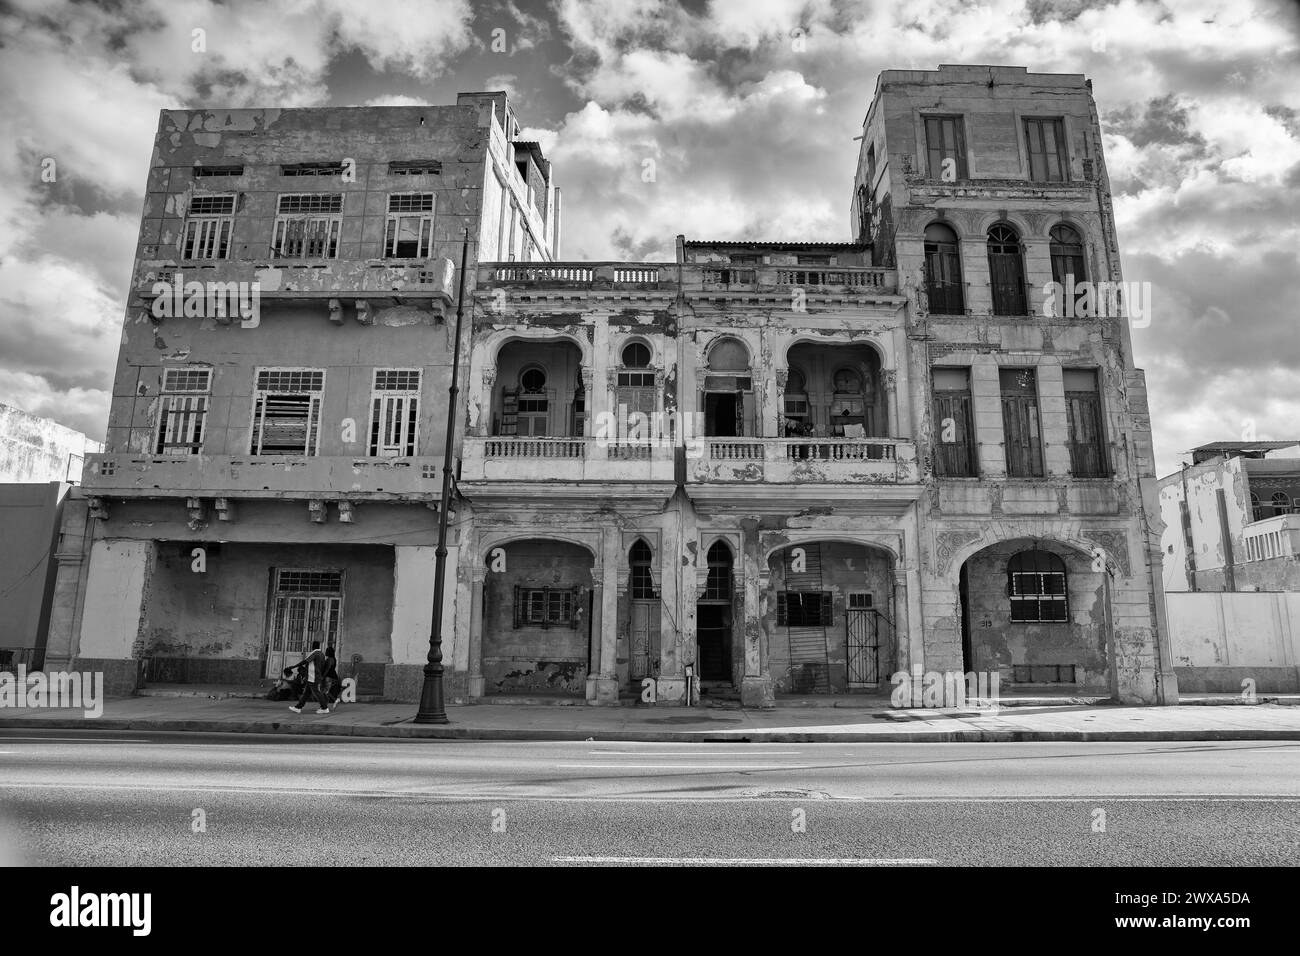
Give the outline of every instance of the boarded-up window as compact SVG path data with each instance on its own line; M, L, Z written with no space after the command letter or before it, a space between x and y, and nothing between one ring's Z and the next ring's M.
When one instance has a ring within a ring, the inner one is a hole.
M1031 550L1016 554L1008 560L1008 592L1010 600L1010 618L1012 622L1065 622L1069 621L1066 569L1063 559L1056 555L1042 550Z
M1021 316L1027 313L1022 249L1017 231L1005 224L995 224L988 232L987 248L994 315Z
M1007 472L1010 477L1042 477L1044 473L1036 377L1035 370L1030 368L1004 368L999 372Z
M964 291L957 236L950 227L935 222L926 228L924 245L925 261L925 279L930 314L964 315Z
M777 622L779 626L798 627L833 627L833 605L831 591L782 591L778 593Z
M1069 168L1062 120L1058 118L1030 118L1025 120L1025 128L1031 180L1038 182L1063 182L1069 180Z
M324 371L309 369L258 369L250 453L256 455L316 455L318 450L320 410L323 393Z
M155 453L162 455L198 455L202 450L206 415L208 408L211 377L211 369L166 369L164 373Z
M969 368L934 368L932 372L933 390L933 420L936 475L946 477L975 477L978 473L975 446Z
M930 179L951 181L955 179L964 180L968 177L962 118L958 116L926 116L925 128L928 163L928 175ZM945 176L945 160L950 160L947 166L949 174Z
M514 586L514 628L539 627L545 629L556 627L577 628L578 588L534 588Z
M1092 369L1066 369L1063 373L1068 425L1068 445L1070 454L1072 475L1081 478L1105 477L1108 473L1103 439L1101 406L1097 372Z

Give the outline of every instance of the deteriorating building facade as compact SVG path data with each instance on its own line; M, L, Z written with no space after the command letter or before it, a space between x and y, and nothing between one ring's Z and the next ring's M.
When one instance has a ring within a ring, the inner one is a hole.
M105 454L91 457L83 484L90 519L83 530L64 528L67 540L85 540L87 559L66 561L47 660L106 670L110 690L129 690L143 681L255 682L298 658L313 639L332 644L364 694L412 695L428 648L438 501L453 342L455 281L465 234L475 256L524 261L549 259L558 235L558 195L538 146L520 141L518 123L503 93L461 94L455 106L348 109L162 111L156 137L113 394Z
M80 657L120 663L176 648L176 660L231 659L248 676L274 672L285 628L308 636L326 629L371 688L411 700L427 634L438 421L426 416L446 385L451 259L463 225L477 241L469 289L446 656L452 698L558 695L606 703L652 691L659 702L689 701L702 692L767 707L784 695L887 691L897 671L997 672L1005 688L1050 686L1150 703L1177 695L1162 627L1161 558L1147 402L1121 303L1087 285L1122 281L1097 114L1086 79L1003 67L942 67L936 71L884 71L867 115L850 200L850 242L678 240L674 262L558 262L549 169L532 144L518 142L503 100L471 96L430 125L442 138L425 143L406 111L286 111L277 117L165 113L157 162L135 292L197 235L178 211L195 193L187 150L212 149L225 162L291 162L278 146L293 129L294 161L343 150L348 123L372 122L366 199L376 214L339 235L358 258L342 265L247 263L240 267L276 289L257 328L147 317L141 300L128 313L109 450L87 481L97 517L86 602L114 626L105 638L80 625ZM422 230L392 224L392 160L423 162L442 160L427 189L436 192L427 262L404 266L364 250ZM189 387L211 365L212 446L173 436L189 453L158 456L161 413L175 365ZM525 255L489 184L505 176L536 245ZM191 544L210 542L207 576L191 571ZM260 246L288 236L266 211ZM300 454L299 440L322 442L319 456ZM406 152L378 143L410 135Z

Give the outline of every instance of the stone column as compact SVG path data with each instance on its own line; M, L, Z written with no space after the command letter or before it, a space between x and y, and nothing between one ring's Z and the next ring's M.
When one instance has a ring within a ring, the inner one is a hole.
M774 706L774 687L765 666L767 656L763 645L767 639L762 617L762 595L770 583L770 574L760 571L760 544L756 534L746 534L741 553L743 600L743 624L742 635L745 669L741 684L742 705L746 707L770 708Z
M775 416L775 429L771 434L775 437L784 437L785 407L785 395L788 385L789 370L788 366L774 368L775 386L774 394Z
M478 563L470 569L471 585L468 643L469 648L467 693L470 698L482 698L485 692L485 682L482 671L482 646L484 583L487 568Z
M591 597L590 632L590 660L585 695L588 702L595 703L599 700L600 677L603 654L602 638L603 630L603 571L597 563L590 570L592 585Z

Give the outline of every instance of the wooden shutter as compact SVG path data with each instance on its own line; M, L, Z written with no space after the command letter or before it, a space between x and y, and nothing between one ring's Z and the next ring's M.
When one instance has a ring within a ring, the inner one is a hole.
M970 392L956 392L936 391L934 395L934 441L936 473L941 476L958 477L973 477L977 473L975 467L976 459L973 446L972 407ZM946 422L949 418L953 423L954 439L951 443L941 441Z
M1072 475L1076 477L1104 477L1106 473L1103 451L1099 394L1095 391L1070 391L1065 394L1067 411Z
M1028 369L1003 369L1000 374L1006 462L1008 475L1012 477L1043 477L1043 470L1040 425L1035 375Z

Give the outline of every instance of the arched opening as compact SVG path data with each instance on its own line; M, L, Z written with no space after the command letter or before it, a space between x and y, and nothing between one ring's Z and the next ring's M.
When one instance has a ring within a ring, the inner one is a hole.
M1019 538L990 545L967 558L960 569L958 585L963 671L984 674L997 673L1003 689L1015 686L1072 692L1112 693L1110 586L1106 570L1094 570L1093 554L1052 540Z
M709 349L707 370L704 379L702 402L705 414L705 435L713 437L735 437L755 434L754 418L755 412L749 351L743 342L731 337L723 337Z
M1014 228L1005 223L997 223L989 229L987 237L987 248L992 296L993 314L1003 316L1022 316L1027 314L1027 304L1023 252L1019 235Z
M502 347L497 358L497 376L492 402L492 434L500 436L543 437L575 437L584 435L587 416L587 403L581 371L581 352L576 344L566 339L511 341Z
M897 647L894 632L893 560L886 551L860 544L835 540L803 542L773 552L768 559L771 587L764 626L768 636L768 667L778 694L869 693L886 684L897 665Z
M962 315L965 310L959 242L956 234L947 224L933 223L926 227L924 235L925 281L930 313L938 315Z
M708 569L704 593L697 603L696 614L697 663L699 680L723 685L733 683L733 633L735 589L733 579L733 554L728 545L720 539L711 546L706 556Z
M1076 229L1066 223L1059 223L1051 229L1049 235L1050 243L1049 248L1053 281L1058 285L1056 308L1056 315L1061 316L1067 315L1065 295L1068 289L1081 286L1086 282L1087 276L1082 237ZM1072 301L1074 307L1068 314L1080 314L1077 304L1084 291L1075 291Z
M888 395L878 352L871 345L838 343L799 343L790 348L787 356L790 368L786 392L783 434L787 437L888 438Z
M652 572L653 554L648 544L642 539L638 539L629 550L628 558L629 568L628 607L629 677L635 690L641 680L658 675L660 654L660 617L661 603Z
M492 547L485 556L487 570L483 587L481 662L485 694L549 694L583 697L592 660L591 607L593 554L587 548L564 541L545 539L527 539Z

